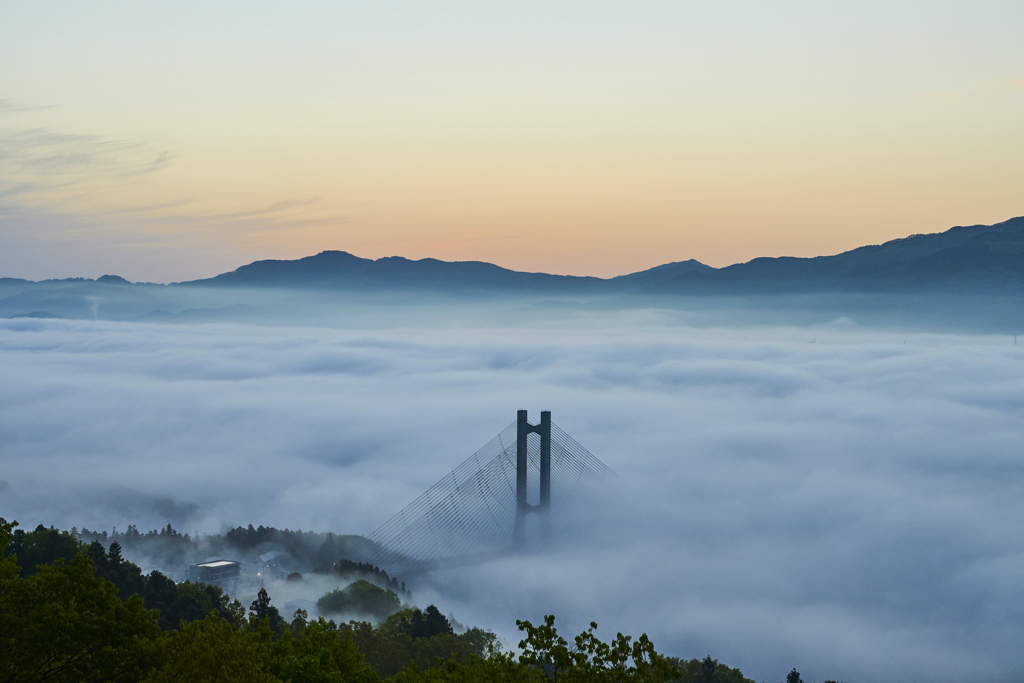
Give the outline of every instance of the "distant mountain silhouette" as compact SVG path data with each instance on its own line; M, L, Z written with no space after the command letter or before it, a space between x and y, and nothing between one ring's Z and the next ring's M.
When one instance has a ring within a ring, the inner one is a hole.
M258 261L213 278L178 284L193 286L311 288L358 290L406 289L493 293L631 294L726 294L805 293L823 291L878 291L933 290L973 292L1024 288L1024 216L998 224L955 227L943 233L915 235L834 255L810 258L787 257L761 258L717 269L693 260L669 263L644 271L608 279L521 272L482 262L448 262L429 258L420 260L392 257L370 260L340 251L329 251L293 261L275 260Z
M364 259L343 251L327 251L298 260L261 260L212 278L176 283L175 287L316 289L362 291L410 290L476 294L509 294L605 296L614 295L790 294L824 292L954 292L971 293L1024 291L1024 216L993 225L958 226L941 233L915 235L830 256L761 258L717 269L693 260L669 263L642 271L608 279L515 271L480 261L448 262L430 258L415 260L399 257ZM37 282L0 277L0 301L20 314L27 311L68 310L70 296L78 307L96 307L92 295L101 293L108 308L116 291L160 290L164 286L130 282L113 274L95 279L75 278Z
M116 275L109 275L104 275L96 279L96 283L126 285L131 283L124 278Z
M836 255L810 258L783 257L758 259L722 268L687 272L655 283L644 289L649 293L676 294L738 294L831 291L919 291L924 290L973 292L1024 288L1024 217L1018 217L996 225L959 226L942 233L914 235L877 245L866 246Z
M646 289L681 275L693 273L700 273L712 271L716 269L693 259L685 261L668 263L646 270L612 278L606 281L615 289L625 291Z
M326 251L313 256L290 261L280 260L258 261L212 278L178 284L195 286L236 287L330 288L359 290L396 289L426 289L454 291L565 293L593 293L637 291L683 273L712 268L693 260L662 265L652 269L607 280L594 277L568 276L514 271L484 262L449 262L433 259L412 260L401 257L388 257L375 260L361 258L342 251Z

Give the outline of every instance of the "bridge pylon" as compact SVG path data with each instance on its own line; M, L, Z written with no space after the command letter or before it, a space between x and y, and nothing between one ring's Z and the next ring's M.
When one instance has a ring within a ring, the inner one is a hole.
M523 547L531 534L535 532L540 543L551 537L553 510L562 510L581 486L604 481L613 475L611 470L553 422L549 411L542 411L539 425L530 424L525 410L520 410L513 421L486 444L368 536L371 546L365 555L366 561L392 572L428 571L464 562L484 561ZM528 503L534 499L538 472L540 492L537 506Z
M541 535L546 539L551 535L550 505L551 501L551 411L542 411L540 424L534 425L528 421L528 410L518 410L517 417L516 512L513 536L513 547L521 548L525 543L526 520L529 513L536 513L541 516ZM540 437L540 461L539 504L535 506L527 503L528 481L528 435L536 432Z

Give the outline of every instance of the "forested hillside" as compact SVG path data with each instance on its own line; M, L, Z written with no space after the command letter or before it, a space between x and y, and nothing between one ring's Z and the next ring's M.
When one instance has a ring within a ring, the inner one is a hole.
M621 634L608 644L595 636L596 623L570 643L556 632L553 615L537 626L525 621L516 623L523 635L518 654L502 652L494 634L474 627L457 636L448 620L434 607L401 609L376 626L368 622L309 621L302 609L291 615L281 615L264 589L247 609L214 586L187 582L175 583L156 570L144 575L138 566L124 559L117 540L105 548L98 540L87 545L70 533L42 527L28 533L0 518L0 680L15 683L35 681L139 681L169 683L173 681L305 682L444 681L649 681L692 680L701 682L748 683L741 673L709 658L686 660L661 656L645 634L635 641Z
M134 524L119 532L115 529L110 532L72 528L71 533L76 539L86 543L99 542L105 546L116 542L130 558L144 560L147 564L172 571L178 571L185 565L213 555L240 558L278 549L285 553L293 564L291 568L302 572L319 570L328 571L341 558L358 561L369 555L373 548L372 543L362 536L312 532L251 525L235 527L222 534L206 534L194 536L175 530L170 523L163 528L140 532ZM352 566L352 571L361 571L362 567Z

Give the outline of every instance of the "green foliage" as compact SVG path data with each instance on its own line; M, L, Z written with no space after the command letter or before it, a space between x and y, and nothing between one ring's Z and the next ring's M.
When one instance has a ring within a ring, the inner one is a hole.
M120 544L115 541L109 545L109 552L105 551L102 545L97 542L92 543L87 550L89 556L95 564L97 576L109 581L117 587L121 598L126 599L133 594L145 594L147 582L139 567L123 558Z
M397 593L407 593L404 582L399 583L397 577L390 577L386 571L369 563L356 562L346 559L342 559L332 565L329 570L322 567L313 570L315 574L325 574L330 573L347 578L363 578L381 587L393 590ZM333 544L333 537L324 543L325 548L329 542ZM322 548L322 552L327 552Z
M338 632L321 618L304 626L301 632L301 638L292 637L290 633L274 642L270 649L270 655L267 660L268 669L278 680L314 683L375 683L380 679L366 663L364 657L351 640Z
M519 644L521 653L519 657L492 651L484 658L473 656L467 664L450 659L441 666L424 671L410 665L391 679L397 683L471 683L497 681L512 683L571 683L575 682L658 683L683 679L684 675L671 661L656 653L649 639L644 635L635 641L619 633L611 643L604 643L595 636L596 624L575 638L572 646L556 632L553 616L546 616L543 624L536 626L527 621L516 623L526 636Z
M364 579L361 579L345 587L328 592L317 601L317 609L324 614L356 614L369 616L382 620L398 611L401 606L401 602L397 594L393 591L381 588Z
M460 665L468 665L476 658L486 655L488 651L479 649L480 642L496 643L496 636L492 633L481 636L477 628L469 638L466 634L455 636L450 629L444 631L435 619L432 635L426 629L417 631L413 624L415 615L420 614L419 623L427 622L420 610L406 609L392 616L376 630L368 622L351 622L344 630L360 652L364 653L367 662L382 679L399 673L411 666L420 671L437 668L446 661Z
M554 626L554 616L548 615L542 625L534 626L528 621L517 622L517 626L527 635L519 644L521 651L520 662L543 672L555 681L624 681L640 683L670 680L678 675L678 670L657 653L646 633L631 644L631 638L619 633L611 643L604 643L593 634L598 625L592 622L589 629L576 637L572 648L557 632Z
M659 655L645 634L635 641L620 633L608 644L595 637L596 623L569 643L557 633L552 615L537 627L526 621L516 623L524 633L519 656L499 651L495 634L475 628L457 636L437 607L396 611L376 630L369 622L353 622L341 628L321 619L311 622L300 609L288 626L263 590L252 604L248 620L238 600L231 602L215 587L185 582L177 584L155 571L145 577L135 565L123 559L116 541L107 552L99 542L87 547L65 533L41 527L25 534L0 518L0 680L6 683L130 681L144 683L238 681L242 683L376 683L383 677L395 683L534 683L561 682L654 683L683 680L723 683L749 683L742 674L711 659L677 660ZM385 593L389 610L397 610L398 596L363 580L358 590L334 591L356 601ZM35 562L27 572L19 563L19 550ZM800 683L795 669L786 683Z
M700 674L702 683L712 683L714 680L718 664L717 660L713 660L710 655L708 655L701 663L701 667Z
M150 665L144 679L148 683L171 683L175 681L187 681L191 683L217 683L223 681L243 683L274 683L279 680L268 669L267 663L272 660L269 632L234 629L214 611L201 620L183 623L180 629L149 643Z
M121 548L134 555L140 554L155 558L160 558L159 562L165 566L180 566L187 563L189 558L197 554L195 539L190 538L188 534L183 535L175 530L169 524L164 528L143 533L133 525L129 525L126 531L120 533L115 530L111 533L72 528L72 534L85 543L100 542L101 546L108 547L112 542L117 542ZM214 554L215 550L207 553L207 555Z
M116 541L127 555L133 557L145 556L158 566L179 567L204 557L259 553L269 550L283 550L300 571L311 571L317 568L331 568L335 563L344 564L349 561L338 559L344 557L364 557L375 548L368 540L360 536L343 536L259 526L237 527L224 534L215 534L192 537L188 534L181 534L169 524L163 528L141 533L135 525L129 525L125 531L98 531L86 529L72 529L72 535L87 544L97 541L105 548ZM400 591L400 582L391 579L381 570L365 565L373 571L356 578L367 578L381 586Z
M153 571L148 576L144 594L145 607L159 611L161 628L168 631L177 627L181 621L200 621L214 609L231 623L241 623L245 616L244 608L238 600L232 600L217 586L187 581L176 583L159 572Z
M30 577L42 566L51 565L60 560L70 563L79 553L84 553L93 563L95 576L110 582L116 589L117 594L124 602L134 595L141 595L145 608L159 610L159 624L161 629L168 631L177 627L181 620L192 621L203 619L210 611L216 609L230 621L235 622L245 616L240 602L232 601L216 586L189 582L175 583L156 570L144 576L140 568L123 557L120 542L110 542L109 553L100 542L96 541L87 546L69 533L46 528L41 525L29 533L15 528L8 542L1 545L5 554L16 555L20 566L19 576Z
M391 614L381 628L386 632L398 634L403 633L415 639L420 638L429 638L437 635L454 633L452 626L434 605L430 605L423 611L418 609L410 608Z
M30 576L22 577L15 553L5 553L0 574L0 680L15 682L44 680L76 682L132 680L134 671L142 664L139 643L159 637L158 614L147 610L137 595L122 603L113 584L94 576L94 564L85 554L78 554L69 561L60 556L53 564L36 566ZM0 520L0 546L7 548L13 539L13 525Z
M512 655L498 654L485 660L476 660L467 665L454 660L443 662L438 666L424 670L411 664L387 680L396 683L548 683L549 679L536 669L525 666L516 661Z
M284 627L284 619L281 617L277 608L271 605L271 600L265 588L261 587L257 597L251 604L250 608L251 622L254 627L258 627L265 623L270 630L276 633L282 632Z
M359 536L340 536L332 533L322 534L261 526L254 528L251 524L246 527L240 526L230 530L223 537L213 536L204 539L217 552L224 552L232 548L244 551L266 547L281 548L302 565L310 567L330 567L341 557L358 557L364 555L373 548L368 540Z
M484 630L480 628L475 627L467 629L463 634L458 635L459 640L466 644L472 654L478 657L484 657L490 652L500 650L500 644L495 633Z
M691 681L695 683L755 683L744 677L739 669L730 668L713 659L709 655L703 660L698 659L684 660L672 657L666 658L671 665L684 674L684 680Z
M72 560L85 546L69 533L40 525L32 532L15 529L9 541L0 546L8 553L17 555L21 576L30 576L35 573L38 565L52 564L58 559L63 559L67 562Z

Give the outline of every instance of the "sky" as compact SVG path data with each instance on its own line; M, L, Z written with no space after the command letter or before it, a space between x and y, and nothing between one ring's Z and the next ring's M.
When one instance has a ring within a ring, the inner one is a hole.
M519 270L612 276L692 257L717 267L759 256L824 254L955 225L996 223L1024 212L1024 40L1024 5L1016 0L957 2L519 2L515 3L177 2L0 3L0 276L35 279L116 273L132 280L167 282L211 276L260 258L297 258L333 248L364 256L483 260Z
M340 329L230 325L171 325L59 320L0 320L1 515L27 526L153 529L167 524L165 498L192 514L174 526L191 533L247 524L367 535L509 425L518 409L551 410L553 421L617 473L613 484L581 497L557 520L553 547L503 561L442 571L415 587L416 599L517 643L515 620L555 614L562 634L579 633L593 619L602 638L647 632L660 653L701 658L708 654L759 681L779 681L795 666L807 681L1017 681L1022 670L1024 539L1020 445L1024 439L1024 350L1012 337L886 333L843 320L804 328L692 328L678 312L648 311L566 315L563 320L513 328L466 323Z

